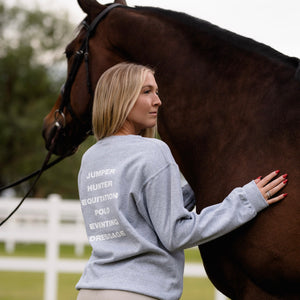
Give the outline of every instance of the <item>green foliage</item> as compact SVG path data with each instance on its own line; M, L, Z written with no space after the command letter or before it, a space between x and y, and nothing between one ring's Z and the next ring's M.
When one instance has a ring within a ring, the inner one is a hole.
M18 7L6 8L4 2L0 0L0 129L0 186L5 185L40 168L46 154L44 143L41 133L43 119L50 110L57 98L61 85L65 79L66 69L65 58L63 54L65 46L71 39L73 26L69 22L64 14L56 15L38 10L28 10ZM72 198L77 198L77 176L80 160L80 153L68 159L59 166L43 175L32 196L44 197L51 193L60 193L63 197ZM22 196L28 187L29 183L16 188L18 195Z

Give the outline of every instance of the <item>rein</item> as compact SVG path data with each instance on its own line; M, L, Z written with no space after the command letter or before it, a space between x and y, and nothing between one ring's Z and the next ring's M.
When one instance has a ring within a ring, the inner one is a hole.
M63 156L48 164L55 147L57 139L60 133L65 127L65 120L64 107L69 112L72 118L80 123L83 127L87 126L76 116L71 106L70 99L71 90L77 74L84 58L87 76L87 86L90 97L93 97L89 68L89 62L88 58L89 54L89 40L94 33L96 28L100 21L104 19L107 14L114 8L123 5L116 3L114 3L105 8L93 21L89 26L84 20L83 24L87 31L86 36L80 48L77 52L66 82L61 89L62 101L59 109L55 111L54 115L55 119L55 127L56 129L51 140L49 151L42 165L41 169L7 186L0 188L0 192L6 189L17 185L37 175L37 176L27 193L16 207L5 219L1 221L0 226L1 226L15 213L32 191L34 187L44 171L56 164L67 156ZM91 126L88 123L88 129L85 134L92 134Z
M41 170L41 169L38 170L20 179L15 182L8 185L4 186L0 188L0 192L18 185L32 178L37 175L38 175ZM48 170L50 168L58 163L66 157L62 156L58 158L57 159L50 163L45 166L44 171Z

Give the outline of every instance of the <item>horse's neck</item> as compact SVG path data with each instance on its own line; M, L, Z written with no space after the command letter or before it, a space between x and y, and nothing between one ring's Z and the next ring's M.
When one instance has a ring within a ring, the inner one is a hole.
M278 59L271 59L256 52L254 48L248 50L215 36L206 31L200 32L196 27L194 32L190 32L171 18L160 18L156 15L140 13L133 10L122 14L120 9L120 16L111 22L109 32L110 39L113 47L117 49L121 59L149 65L156 69L156 75L163 104L161 109L160 132L164 140L168 141L175 155L189 178L190 183L199 190L204 198L221 199L219 191L230 192L224 181L220 180L224 177L231 178L231 183L235 186L247 181L251 172L251 166L247 165L247 174L237 173L235 168L225 167L222 159L234 159L237 163L242 165L245 156L255 159L255 153L256 145L264 144L266 138L260 133L253 135L253 129L258 127L257 122L262 122L256 118L261 115L261 111L267 111L272 105L272 98L266 96L274 86L281 88L275 74L279 73L279 66L284 64ZM289 81L293 70L283 73L284 80ZM208 183L218 187L211 191L207 192L205 187ZM273 118L280 118L279 112L273 111ZM193 37L196 31L198 36Z
M176 23L160 18L152 12L144 13L138 10L132 10L125 13L120 10L120 16L116 17L108 26L110 31L109 35L112 42L113 46L120 50L126 57L124 58L143 64L151 64L154 68L159 64L160 68L166 65L170 68L176 69L181 66L178 57L184 57L189 50L189 44L186 39L187 39L182 30L178 30ZM185 47L181 47L184 42ZM174 61L172 63L172 57Z

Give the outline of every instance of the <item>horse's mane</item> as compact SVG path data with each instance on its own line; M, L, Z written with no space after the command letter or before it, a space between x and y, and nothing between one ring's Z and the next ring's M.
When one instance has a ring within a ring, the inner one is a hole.
M184 13L152 7L144 7L136 6L135 9L142 11L158 16L160 19L167 18L171 20L175 23L181 28L186 28L190 35L196 38L197 32L203 32L221 41L224 41L228 44L230 44L236 48L241 49L264 56L269 59L277 61L283 63L287 64L293 67L298 67L299 63L299 59L295 57L291 57L283 54L269 46L258 42L250 38L245 37L237 34L225 29L223 29L206 21L189 15Z

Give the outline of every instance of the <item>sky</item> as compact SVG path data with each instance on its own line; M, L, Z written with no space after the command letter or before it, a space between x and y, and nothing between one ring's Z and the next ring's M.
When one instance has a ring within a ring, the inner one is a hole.
M176 0L127 0L128 6L153 6L187 13L195 17L203 19L221 27L268 45L281 52L287 55L292 56L300 57L300 0L186 0L182 1ZM79 7L76 0L4 0L8 5L17 4L25 8L31 8L37 5L42 9L46 11L64 10L69 12L70 19L74 24L78 24L84 18L84 14ZM97 1L103 4L110 2L109 0Z

